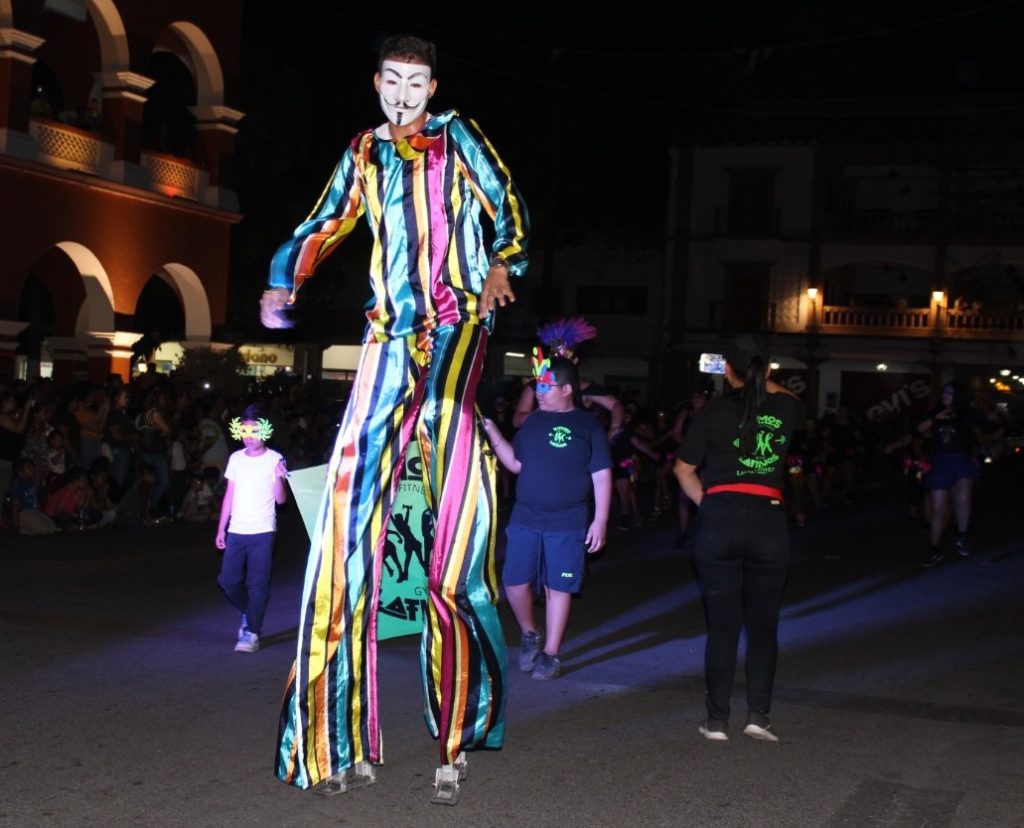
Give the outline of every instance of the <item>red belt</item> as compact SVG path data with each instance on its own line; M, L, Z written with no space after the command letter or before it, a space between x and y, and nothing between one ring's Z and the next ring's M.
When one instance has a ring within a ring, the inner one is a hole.
M783 493L778 489L756 484L749 484L737 483L735 484L722 484L713 486L706 490L705 494L709 495L718 493L729 492L772 498L781 501L783 500Z

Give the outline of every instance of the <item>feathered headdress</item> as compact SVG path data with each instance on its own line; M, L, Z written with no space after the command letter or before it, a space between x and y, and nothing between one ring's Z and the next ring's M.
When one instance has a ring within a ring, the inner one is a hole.
M543 326L537 330L539 340L557 355L571 356L579 343L597 337L597 330L582 317L573 317L557 319Z
M538 346L533 348L533 355L532 359L533 369L533 373L538 383L554 384L555 380L554 376L551 370L551 363L549 358L545 357L542 349Z

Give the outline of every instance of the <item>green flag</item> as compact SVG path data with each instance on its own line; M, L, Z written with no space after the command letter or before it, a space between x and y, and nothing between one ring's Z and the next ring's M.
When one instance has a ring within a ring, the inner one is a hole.
M409 447L401 473L398 488L385 538L378 620L378 639L383 639L421 633L428 599L426 572L433 540L433 520L425 500L418 443L413 441ZM312 538L319 508L326 484L327 464L288 472L288 480L308 534Z

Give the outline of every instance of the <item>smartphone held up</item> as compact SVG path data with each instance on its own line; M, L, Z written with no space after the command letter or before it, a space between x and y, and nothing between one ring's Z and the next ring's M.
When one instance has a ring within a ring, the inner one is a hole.
M725 359L723 355L710 353L701 353L699 360L699 371L702 373L724 375L725 371Z

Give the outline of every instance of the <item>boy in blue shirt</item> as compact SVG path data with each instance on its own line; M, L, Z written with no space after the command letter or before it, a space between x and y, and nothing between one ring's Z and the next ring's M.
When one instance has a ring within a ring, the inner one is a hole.
M500 462L517 477L516 500L506 532L507 544L503 578L507 599L522 633L519 668L539 680L556 679L562 670L558 654L568 621L572 594L580 591L586 553L597 553L605 544L612 487L611 459L606 434L599 420L580 405L579 376L574 363L560 356L548 361L541 354L534 358L538 407L508 443L492 420L485 420L485 431ZM546 599L546 638L535 628L533 584L544 584Z

